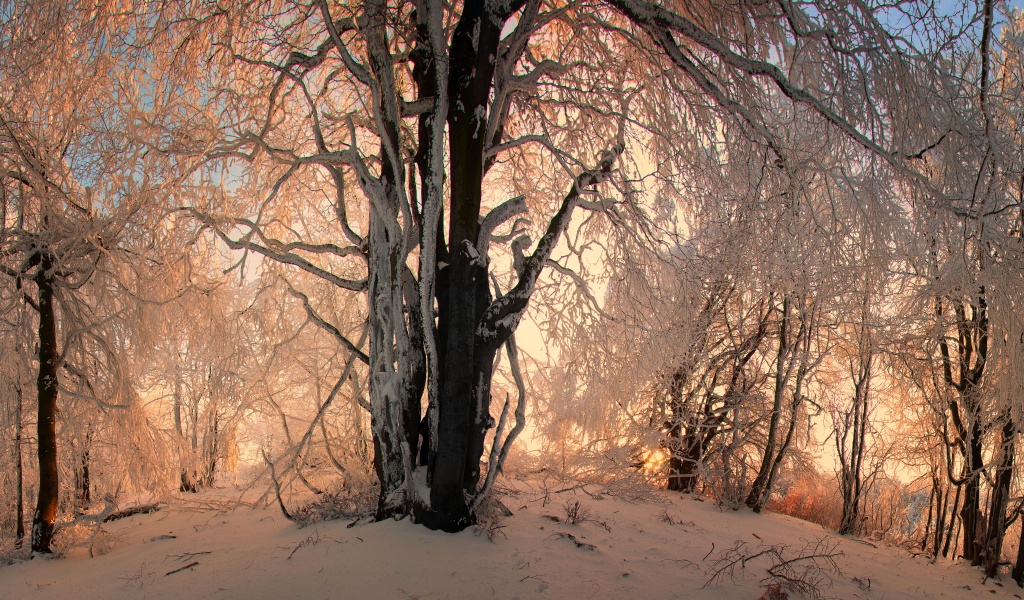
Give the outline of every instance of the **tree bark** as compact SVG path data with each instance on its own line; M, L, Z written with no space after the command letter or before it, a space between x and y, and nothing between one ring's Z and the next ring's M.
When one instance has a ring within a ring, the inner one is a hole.
M24 523L24 481L22 447L22 406L23 400L21 384L18 380L15 387L16 398L15 417L15 442L16 464L16 547L21 548L25 536Z
M437 517L423 521L427 526L448 531L460 531L472 522L466 492L474 492L483 448L478 432L481 425L481 401L489 402L490 372L493 353L477 344L476 333L478 322L489 302L486 258L477 252L484 166L483 150L487 111L494 71L494 59L503 21L486 9L486 1L466 1L458 26L453 34L449 56L449 110L448 115L451 195L448 238L451 258L448 277L448 300L437 323L446 343L441 349L444 367L439 397L437 450L430 471L432 513Z
M1022 529L1016 559L1012 571L1013 580L1019 585L1017 586L1024 588L1024 526Z
M982 519L980 503L980 485L981 479L980 470L983 464L981 436L980 428L976 425L972 428L973 434L970 441L970 445L967 480L964 485L964 500L961 515L963 525L962 534L962 552L964 559L970 561L975 567L981 563L982 554L981 550L984 544L983 532L979 529L979 525Z
M56 429L56 407L58 392L58 359L56 321L52 268L53 264L50 254L43 254L35 277L38 289L39 329L39 372L37 381L38 413L37 433L39 472L39 491L32 532L32 550L36 552L49 553L54 530L54 524L58 509L59 493Z
M689 416L684 398L684 386L687 379L687 374L684 369L678 369L671 377L669 396L669 404L672 415L671 420L667 423L668 449L670 453L667 490L689 493L696 489L699 464L703 457L700 426L692 422L693 414ZM687 422L687 416L691 417L691 422Z
M997 574L1006 528L1006 508L1009 498L1014 467L1015 441L1015 427L1010 415L1006 413L1003 417L1002 437L999 450L1000 459L997 465L997 471L994 478L994 486L991 493L988 528L981 558L983 560L987 577L993 577Z

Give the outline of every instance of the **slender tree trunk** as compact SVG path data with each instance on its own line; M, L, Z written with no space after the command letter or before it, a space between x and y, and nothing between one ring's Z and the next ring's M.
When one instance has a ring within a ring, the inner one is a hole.
M190 476L189 470L191 461L187 461L185 454L186 435L183 427L182 412L182 396L180 372L179 373L180 365L177 365L175 375L173 414L174 425L177 436L177 444L180 466L180 480L179 491L194 493L198 491L198 487L193 477Z
M866 437L873 357L869 349L867 356L861 355L862 362L855 376L854 402L852 409L852 425L850 433L851 441L847 464L841 465L842 475L842 494L843 498L842 517L838 533L844 535L856 533L860 525L863 465ZM837 443L841 442L837 433Z
M952 541L955 537L954 533L957 528L957 518L963 486L957 485L953 505L949 515L949 523L942 551L943 557L949 557L951 548ZM956 547L953 545L953 553L955 554Z
M962 528L962 555L975 566L981 564L986 538L985 526L981 525L980 484L984 465L982 431L981 383L987 362L989 326L985 286L980 286L974 302L968 303L953 300L952 305L957 318L957 353L955 360L946 337L941 337L939 343L944 378L948 386L956 390L959 399L949 401L949 416L963 445L957 445L964 461L964 480L957 490L958 497L962 486L964 494L963 506L960 513ZM936 322L941 324L943 317L943 302L937 297L935 307ZM962 414L970 415L970 419L965 419Z
M789 312L792 300L787 296L783 302L779 336L779 351L777 356L773 408L765 450L760 468L745 503L756 512L760 512L770 495L778 472L785 458L793 438L800 408L803 401L806 381L813 367L809 359L810 343L810 333L813 329L816 309L812 306L809 311L803 298L799 298L800 303L797 309L798 328L790 340L788 330L792 324ZM788 407L782 407L785 393L791 379L794 383ZM788 413L788 423L783 420L783 413Z
M926 527L922 537L920 548L922 552L926 550L930 538L933 514L935 510L938 499L937 489L934 484L934 477L933 480L933 485L930 491L928 510L925 521Z
M211 408L210 416L209 439L205 445L204 475L202 485L209 487L213 487L217 462L219 425L217 411Z
M56 426L56 408L58 392L58 354L53 282L51 271L53 267L51 256L43 253L36 278L38 288L39 330L39 371L37 383L38 409L38 433L39 491L32 532L32 551L49 553L59 501Z
M775 448L782 417L784 396L788 381L789 372L785 366L793 352L790 348L790 344L788 331L790 299L787 295L783 300L781 320L779 326L779 344L776 360L772 413L770 418L768 435L759 469L745 503L756 512L760 512L770 492L768 488L771 471L775 456Z
M942 548L942 544L946 523L946 516L949 500L949 491L947 487L943 486L939 487L937 479L935 480L936 498L938 503L935 513L935 530L932 555L938 557Z
M79 515L84 514L90 504L91 500L90 459L90 451L92 435L91 426L86 426L88 427L84 443L81 451L78 468L74 471L75 481L75 512Z
M16 399L15 416L16 491L17 495L16 502L16 547L21 549L25 535L24 522L24 481L22 447L22 407L23 399L20 381L15 386Z

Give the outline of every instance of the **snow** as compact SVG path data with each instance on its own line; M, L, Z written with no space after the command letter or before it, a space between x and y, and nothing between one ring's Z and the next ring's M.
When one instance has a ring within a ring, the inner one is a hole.
M755 559L718 581L713 581L713 561L741 541L748 551L779 544L786 559L820 542L843 553L835 559L841 573L828 573L822 597L899 600L913 598L1022 597L1011 580L982 582L981 572L967 565L913 556L904 549L873 546L786 516L720 509L712 502L685 495L652 490L644 501L629 501L611 496L599 486L578 487L561 481L502 481L501 502L515 514L501 519L493 541L470 530L455 535L431 531L403 520L349 526L350 520L323 522L300 529L285 519L275 507L257 508L234 501L238 493L231 489L172 498L162 511L105 524L111 551L91 559L82 547L62 559L37 559L0 568L0 586L5 598L58 600L66 598L136 599L249 598L600 598L760 598L767 558ZM566 506L578 501L590 519L578 524L565 524Z

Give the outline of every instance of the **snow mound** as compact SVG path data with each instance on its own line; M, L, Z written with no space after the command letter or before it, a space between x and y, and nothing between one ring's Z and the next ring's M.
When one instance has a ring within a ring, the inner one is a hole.
M480 527L454 535L430 531L407 521L350 525L352 521L330 521L299 528L274 507L257 508L232 500L226 490L172 499L164 509L104 524L104 552L91 559L85 547L72 549L64 559L38 559L0 567L0 589L4 598L59 600L63 599L340 598L424 599L457 598L661 598L714 599L803 598L931 598L1022 597L1019 588L1008 579L983 582L981 571L959 562L930 562L928 557L839 536L816 525L784 516L723 509L691 496L652 491L650 501L629 501L613 497L600 487L538 481L508 481Z

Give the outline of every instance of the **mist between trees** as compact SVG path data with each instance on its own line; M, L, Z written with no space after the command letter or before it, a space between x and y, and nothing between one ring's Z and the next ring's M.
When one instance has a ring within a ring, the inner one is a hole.
M1017 582L1024 576L1024 554L1017 556L1021 495L1017 435L1023 425L1024 179L1022 20L997 2L698 2L499 0L438 2L33 2L0 0L0 363L0 427L3 431L0 524L2 541L48 553L63 524L129 497L254 482L270 501L294 488L325 494L372 487L374 518L406 518L434 529L457 532L473 524L502 468L557 471L626 488L654 484L710 495L725 505L795 511L801 493L821 521L843 533L885 536L939 556L966 558L992 575L1009 559ZM523 317L533 320L546 347L522 353L515 336ZM515 443L530 418L531 452Z

